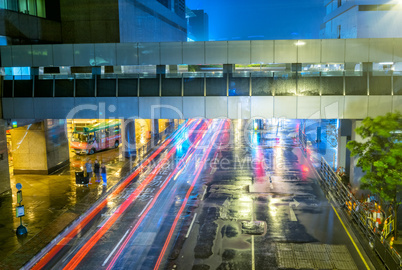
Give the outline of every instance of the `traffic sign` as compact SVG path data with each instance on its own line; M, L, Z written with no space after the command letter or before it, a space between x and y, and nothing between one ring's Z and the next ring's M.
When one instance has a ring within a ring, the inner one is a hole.
M21 183L17 183L16 186L17 189L20 190L22 189L22 184Z
M25 211L24 206L17 206L16 209L16 215L17 219L19 217L25 216Z

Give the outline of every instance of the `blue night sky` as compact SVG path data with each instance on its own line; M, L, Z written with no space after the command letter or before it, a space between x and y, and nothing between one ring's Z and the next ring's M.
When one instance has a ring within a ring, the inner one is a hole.
M191 9L204 9L209 16L209 36L210 40L239 40L262 39L310 39L319 38L320 25L323 21L325 10L322 0L218 0L186 0L186 5Z

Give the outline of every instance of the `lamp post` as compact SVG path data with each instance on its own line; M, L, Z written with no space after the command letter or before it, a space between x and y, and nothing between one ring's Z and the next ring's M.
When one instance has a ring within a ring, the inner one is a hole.
M25 212L24 205L21 205L22 199L22 193L21 188L22 190L22 186L19 182L18 184L17 182L16 187L18 189L17 194L17 203L19 204L16 208L16 217L19 218L20 218L20 225L17 229L16 232L17 236L21 236L27 234L27 229L22 223L22 218L25 214Z

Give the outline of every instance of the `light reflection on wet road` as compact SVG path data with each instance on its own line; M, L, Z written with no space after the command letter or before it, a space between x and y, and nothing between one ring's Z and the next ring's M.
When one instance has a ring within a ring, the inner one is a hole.
M364 265L314 178L314 173L302 154L295 140L287 135L294 130L294 126L285 126L277 130L273 128L266 131L253 131L240 121L218 120L208 121L204 120L191 123L169 146L156 157L157 166L146 168L115 197L108 201L107 205L89 224L85 230L66 244L43 268L60 269L174 269L270 269L326 266L330 265L332 269L364 269ZM193 133L190 128L196 125L198 132ZM192 143L186 141L187 136Z

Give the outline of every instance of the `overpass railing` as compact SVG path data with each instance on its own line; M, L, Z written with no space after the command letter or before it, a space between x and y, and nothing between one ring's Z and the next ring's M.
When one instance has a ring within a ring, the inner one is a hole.
M387 223L381 231L376 226L375 221L371 218L374 207L373 202L370 204L366 202L363 203L356 199L349 189L342 183L341 179L334 171L324 158L321 158L319 173L321 177L320 183L324 190L331 198L343 208L355 223L368 241L373 249L379 256L388 269L402 269L402 261L401 257L398 253L390 244L386 239L392 232L395 228L394 220L390 217L387 218Z

